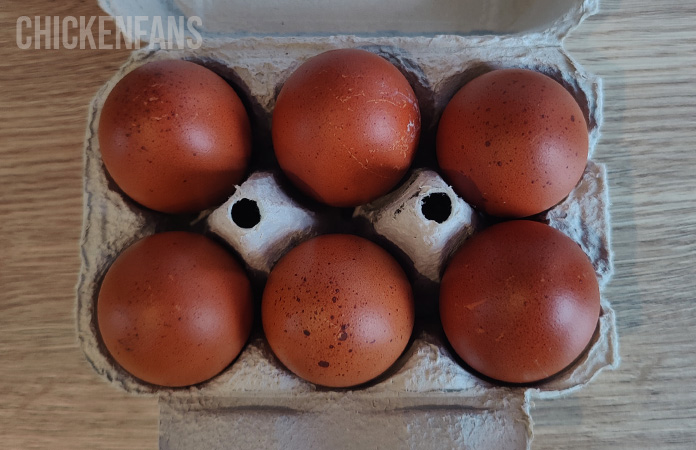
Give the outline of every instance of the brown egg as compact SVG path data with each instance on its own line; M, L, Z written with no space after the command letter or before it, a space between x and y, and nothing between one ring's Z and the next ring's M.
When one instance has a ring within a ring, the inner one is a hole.
M440 313L445 334L457 354L472 368L487 376L504 382L527 383L542 380L559 372L576 360L586 348L596 328L600 311L599 287L592 264L579 246L564 234L542 223L520 220L497 224L472 237L457 251L446 269L442 280L440 298Z
M290 180L304 192L319 201L333 206L348 207L366 203L390 191L399 181L410 166L416 151L420 133L420 113L417 100L409 83L396 67L383 58L367 51L356 49L340 49L323 53L306 61L286 81L280 93L273 113L272 136L276 156L281 167Z
M487 73L469 82L454 96L445 109L439 124L437 136L437 156L442 172L455 189L467 202L491 215L515 218L530 216L550 208L565 198L581 178L588 157L588 129L581 109L571 94L559 83L547 76L530 70L504 69Z
M287 368L299 376L315 384L332 387L354 386L371 380L386 371L399 357L408 343L414 325L414 306L410 284L401 267L390 254L372 242L352 235L335 234L316 237L297 246L279 261L270 274L262 299L262 319L264 332L274 353Z
M165 60L145 64L128 73L110 92L103 107L99 124L99 144L105 167L116 183L129 197L146 207L166 213L184 213L200 211L220 204L234 192L234 186L241 181L246 170L251 150L251 139L249 119L242 103L232 87L212 71L191 62L176 60Z
M174 387L192 385L209 379L223 370L237 357L250 334L253 314L250 283L242 268L230 254L211 240L201 235L185 232L167 232L146 237L127 248L114 262L107 272L100 289L97 304L98 327L105 346L116 361L127 371L136 377L153 384Z

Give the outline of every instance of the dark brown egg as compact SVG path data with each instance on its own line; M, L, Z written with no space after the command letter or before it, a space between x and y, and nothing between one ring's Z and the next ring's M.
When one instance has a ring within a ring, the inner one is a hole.
M371 380L386 371L399 357L408 343L414 323L414 306L410 284L402 269L393 257L380 247L365 239L350 235L335 234L317 237L299 245L282 258L271 272L263 294L262 309L263 329L273 352L288 369L312 383L332 387L354 386Z
M600 311L600 293L594 269L588 258L578 245L564 234L544 224L530 221L519 220L497 224L472 237L457 251L446 269L442 280L440 298L440 313L444 331L455 352L471 367L481 373L497 380L514 383L527 383L542 380L559 372L576 360L586 348L596 328Z
M290 180L307 194L319 201L333 206L348 207L366 203L390 191L403 176L413 160L420 135L420 114L417 100L409 83L396 67L383 58L367 51L356 49L342 49L325 52L306 61L286 81L280 93L273 113L272 136L276 156L281 167Z
M98 327L105 346L116 361L127 371L136 377L153 384L174 387L191 385L205 381L219 373L237 357L250 334L253 314L250 283L242 268L231 255L218 245L204 236L186 232L167 232L146 237L127 248L114 262L107 272L100 289L97 304Z
M234 186L240 182L246 170L251 150L251 137L249 120L243 104L231 86L215 73L195 63L177 60L165 60L148 63L135 69L120 80L109 94L102 108L98 134L101 153L106 169L120 188L135 201L149 208L166 213L186 213L200 211L220 204L234 192Z
M515 218L526 217L543 211L557 204L567 196L582 176L588 157L588 131L583 112L571 94L561 85L550 77L530 70L504 69L487 73L469 82L454 96L445 109L439 124L437 136L437 157L444 176L467 202L491 215Z

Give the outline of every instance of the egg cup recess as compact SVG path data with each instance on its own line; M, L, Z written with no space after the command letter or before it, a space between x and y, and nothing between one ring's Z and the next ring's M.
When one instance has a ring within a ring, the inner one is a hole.
M212 60L240 78L254 131L268 130L276 96L284 82L301 63L324 50L359 46L385 55L403 71L408 73L423 116L420 155L432 149L437 120L450 98L468 79L496 68L523 67L546 73L562 83L579 103L589 125L590 157L580 182L566 199L537 218L572 237L591 259L602 289L611 277L612 263L609 228L607 180L605 167L591 160L601 121L601 83L558 48L524 47L508 39L471 41L455 36L456 52L452 52L452 42L435 38L365 38L341 36L330 39L305 38L304 45L287 45L271 38L250 42L242 40L216 40L197 50L135 51L128 62L98 93L91 105L85 148L85 219L82 238L82 266L78 288L77 321L79 340L89 362L104 378L127 392L161 396L164 412L173 412L162 425L165 430L176 428L176 417L199 417L195 412L227 407L285 407L319 421L321 405L337 405L348 411L380 404L387 418L397 402L403 408L457 409L457 420L474 410L497 424L490 433L497 433L499 426L527 435L529 428L529 396L553 397L579 388L591 381L602 369L618 365L615 317L608 300L602 296L598 330L588 350L559 377L531 387L498 386L467 371L452 354L437 327L418 326L406 351L385 376L357 389L341 390L322 389L297 377L279 364L258 328L233 364L205 383L184 388L162 388L143 383L117 367L100 344L95 321L96 294L106 269L121 251L136 240L172 226L166 216L135 204L110 183L102 163L96 128L105 96L124 74L145 62L166 59ZM471 211L441 178L431 158L417 158L401 185L390 193L355 210L353 224L363 220L374 241L391 243L393 253L401 253L407 270L437 287L445 253L480 225L479 216ZM255 135L253 155L247 180L240 180L230 198L215 205L205 224L210 232L225 240L255 272L266 273L289 248L315 235L332 230L333 217L320 209L307 208L307 202L278 180L279 168L270 153L270 139L260 144ZM422 240L415 248L408 247L398 237L410 234ZM202 226L184 222L175 225L186 230ZM401 208L400 194L408 201L417 190L421 193ZM426 255L434 262L425 264L420 255ZM406 68L399 61L413 62ZM368 416L377 422L383 416ZM190 416L179 415L185 409Z

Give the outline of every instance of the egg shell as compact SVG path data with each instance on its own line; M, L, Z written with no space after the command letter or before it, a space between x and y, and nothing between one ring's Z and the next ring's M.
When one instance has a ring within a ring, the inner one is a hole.
M109 94L104 103L99 123L99 143L104 164L118 186L131 198L142 205L155 210L168 213L187 213L200 211L221 204L234 190L235 184L241 181L246 171L251 152L251 138L250 123L244 106L232 87L222 78L210 70L197 64L181 60L163 60L147 63L136 68L120 80Z
M519 220L499 223L473 236L455 253L443 276L440 294L440 315L446 336L458 355L473 369L496 380L513 383L531 383L547 378L559 372L576 360L586 348L597 327L600 310L599 287L592 264L580 247L564 234L544 224L532 221Z
M410 338L414 323L414 303L410 284L403 270L393 257L380 247L366 239L351 235L331 234L313 238L297 246L281 259L270 273L262 301L262 322L265 335L274 353L287 368L299 376L316 384L332 387L346 387L362 384L380 375L394 363L404 350Z
M280 92L273 112L272 135L274 150L280 166L293 183L306 193L321 202L334 206L346 207L360 205L387 193L403 177L413 160L420 136L420 112L417 99L409 83L396 67L382 57L362 49L339 49L317 55L305 62L287 79Z
M152 235L140 240L123 251L110 267L102 282L97 303L97 319L101 338L113 358L129 373L151 384L175 387L197 384L217 375L237 357L250 334L253 314L250 283L242 268L231 255L218 245L204 236L187 232L168 232Z
M583 173L588 157L588 129L582 110L571 94L560 84L546 75L526 69L503 69L490 72L476 78L463 86L451 100L443 112L437 131L437 157L444 176L467 202L491 215L512 218L526 217L546 210L563 200L577 183Z

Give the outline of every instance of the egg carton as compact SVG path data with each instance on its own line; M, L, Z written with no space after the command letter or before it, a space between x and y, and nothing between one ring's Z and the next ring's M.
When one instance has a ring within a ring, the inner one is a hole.
M100 89L90 106L85 143L84 223L81 244L82 265L77 291L77 332L86 359L102 377L128 393L156 396L160 404L160 449L375 448L529 448L534 434L530 410L534 398L554 398L582 388L604 369L619 365L616 319L604 291L613 271L606 167L592 159L602 120L602 81L579 66L560 45L563 35L598 8L595 1L566 1L563 12L551 26L522 34L399 36L316 35L282 36L221 36L224 17L216 22L199 50L144 49L133 52L124 66ZM447 344L436 317L438 283L448 258L465 239L487 224L487 219L470 208L438 174L434 154L434 136L441 111L456 91L468 81L490 70L509 67L527 68L547 74L564 85L583 109L590 133L590 158L580 182L563 202L534 218L560 230L577 242L591 259L599 280L602 309L597 329L585 353L561 374L533 386L500 385L469 372ZM304 381L285 369L273 355L258 326L236 361L212 380L187 388L163 388L144 383L124 371L112 360L99 336L96 321L96 301L102 277L121 251L144 236L167 230L191 230L215 237L243 260L258 290L275 262L295 244L324 232L350 232L366 236L388 249L402 263L414 284L419 315L413 337L403 355L386 373L370 383L353 389L326 389ZM225 204L196 215L171 216L143 208L126 197L105 171L97 139L100 114L106 95L125 74L147 62L171 58L192 60L216 72L235 86L250 115L255 138L251 172ZM422 138L413 168L396 189L376 201L350 210L328 208L308 200L287 183L274 158L270 140L270 122L275 99L284 81L302 62L323 51L352 47L367 49L388 59L406 76L418 97L422 116ZM116 1L101 3L111 15L123 14ZM213 3L201 2L203 13L215 18ZM183 11L189 3L179 0L175 4Z

